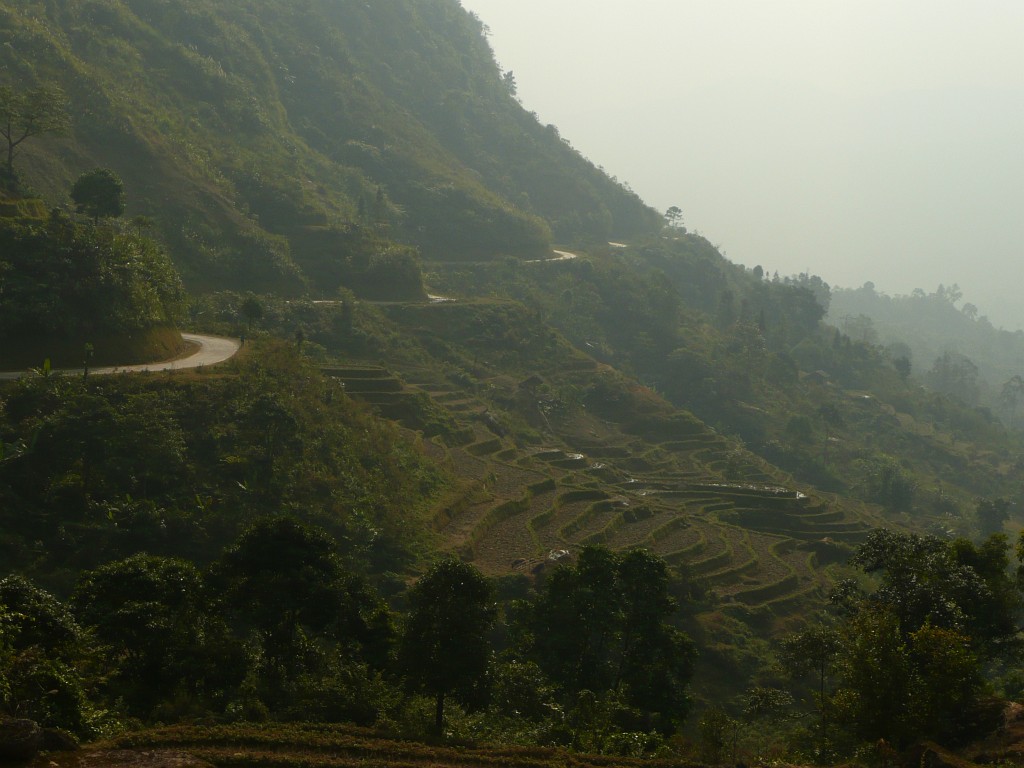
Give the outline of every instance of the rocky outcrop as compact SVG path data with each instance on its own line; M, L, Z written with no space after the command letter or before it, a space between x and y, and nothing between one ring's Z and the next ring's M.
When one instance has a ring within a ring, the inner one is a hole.
M6 762L27 761L36 755L42 748L44 741L44 730L32 720L15 718L0 719L0 764Z
M911 750L905 758L905 764L916 766L920 768L976 768L976 764L956 754L933 742L923 742Z
M78 741L73 735L66 731L58 728L44 728L43 735L42 751L49 752L66 752L77 751L79 747Z

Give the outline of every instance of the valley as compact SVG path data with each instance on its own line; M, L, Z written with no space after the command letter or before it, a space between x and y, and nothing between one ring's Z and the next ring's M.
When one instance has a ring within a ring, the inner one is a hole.
M1018 417L1017 338L955 308L957 287L891 300L870 290L836 291L818 274L780 275L733 262L707 237L684 227L680 208L658 213L525 107L489 48L486 25L455 1L0 0L0 132L9 150L0 180L0 754L41 766L116 766L807 765L910 766L1019 761L1024 558L1024 438ZM979 354L1003 386L979 380L977 365L944 342Z

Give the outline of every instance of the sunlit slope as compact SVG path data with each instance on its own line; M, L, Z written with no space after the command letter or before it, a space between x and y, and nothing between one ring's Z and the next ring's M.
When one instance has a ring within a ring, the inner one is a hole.
M900 376L886 356L810 324L801 338L787 316L761 311L763 327L731 321L719 328L697 309L680 308L674 317L664 287L719 269L723 287L750 306L759 294L744 294L744 271L702 250L696 267L677 266L678 274L642 282L643 258L620 249L612 254L544 264L433 267L437 289L453 300L376 306L383 327L420 351L420 357L364 358L333 366L328 372L345 381L347 391L416 430L425 426L410 413L432 413L423 445L462 481L461 490L435 511L434 526L447 545L493 574L528 573L587 543L648 547L701 579L725 610L757 620L795 619L824 604L836 570L873 527L886 526L944 535L978 535L974 507L979 498L1011 497L1019 477L1014 437L972 409L933 397ZM799 288L778 293L799 309Z
M55 202L62 199L76 175L97 165L112 167L125 181L130 213L151 216L193 288L246 287L278 292L332 291L330 262L380 257L390 240L418 245L429 258L458 259L541 255L553 236L565 241L628 237L657 227L660 217L565 144L554 129L543 127L517 102L494 61L480 24L453 0L380 3L195 0L167 3L154 0L106 0L69 4L28 0L0 4L0 81L23 89L58 83L68 95L71 129L64 138L46 137L25 143L16 165L24 180Z
M378 365L354 362L327 366L323 372L343 380L347 393L425 435L422 443L429 456L459 479L458 487L434 510L432 523L445 549L453 550L491 574L534 574L587 544L605 544L618 550L643 545L704 584L724 607L732 605L744 617L757 615L769 620L804 613L824 600L833 580L829 565L843 561L871 528L884 522L879 510L855 501L814 491L652 392L571 347L549 331L532 333L528 310L515 303L492 300L463 300L444 303L393 304L382 309L404 334L449 363ZM424 430L423 413L444 413L444 426ZM514 359L530 359L532 373L521 372ZM570 391L580 395L574 403L563 396Z

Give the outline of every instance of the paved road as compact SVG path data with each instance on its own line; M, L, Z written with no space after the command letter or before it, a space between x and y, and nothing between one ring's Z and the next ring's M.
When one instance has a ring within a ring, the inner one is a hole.
M527 260L522 263L534 264L539 263L549 263L565 261L576 259L578 255L570 252L558 250L554 250L555 258Z
M187 356L174 360L144 364L93 368L89 370L90 375L107 375L115 373L152 372L186 369L213 365L224 361L235 355L242 344L236 339L194 334L182 333L182 339L197 346L196 350ZM0 380L11 380L31 375L31 371L0 372ZM63 375L82 374L83 368L54 370L54 374Z

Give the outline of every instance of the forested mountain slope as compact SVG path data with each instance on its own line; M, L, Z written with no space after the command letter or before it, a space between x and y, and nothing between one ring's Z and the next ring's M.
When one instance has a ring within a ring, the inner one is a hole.
M214 0L31 0L0 3L0 83L22 90L57 85L66 93L71 128L64 137L43 137L23 145L16 167L23 180L52 200L60 200L74 177L96 165L112 167L125 181L130 213L151 216L192 288L220 286L331 294L341 281L349 285L399 283L393 292L414 295L419 289L414 254L391 243L413 244L430 258L470 259L543 254L553 236L563 243L634 237L659 226L660 217L564 143L553 127L544 127L515 100L511 78L503 78L483 35L483 25L452 0L389 0L380 3L264 0L243 4Z
M829 320L853 337L886 347L893 359L906 359L906 368L915 379L970 406L984 406L1013 427L1019 426L1019 409L1024 397L1024 332L996 328L975 304L965 300L957 285L939 286L932 294L918 288L909 295L891 296L876 290L873 284L869 283L857 289L834 290Z
M989 727L1001 703L982 694L1024 691L1012 670L1022 596L1010 562L1024 467L1021 436L973 403L923 390L896 356L846 324L826 325L831 289L817 275L776 276L728 262L707 239L665 222L526 113L489 51L482 25L452 0L0 0L0 103L15 92L42 100L62 88L70 128L27 140L0 188L10 254L0 254L0 318L21 337L47 320L51 334L90 333L121 306L130 328L175 323L248 340L238 359L217 368L155 375L32 377L0 387L0 559L12 573L0 572L0 708L92 738L154 723L218 722L230 727L150 733L135 744L187 744L218 765L263 761L262 744L302 746L273 764L338 765L364 760L363 734L343 728L280 728L280 721L354 722L404 736L702 759L705 764L765 758L768 737L798 758L827 762L876 744L879 764L920 737L965 740ZM74 178L100 164L124 178L131 220L88 221L58 210ZM395 760L423 761L430 750L375 745ZM806 648L788 657L782 640L820 643L811 675ZM92 260L93 285L74 270L108 240L118 246ZM432 656L433 638L464 645ZM553 242L574 251L550 258Z

